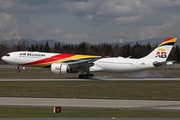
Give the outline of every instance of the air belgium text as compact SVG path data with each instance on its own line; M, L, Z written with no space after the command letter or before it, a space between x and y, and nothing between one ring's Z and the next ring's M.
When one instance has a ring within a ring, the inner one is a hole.
M45 54L39 53L20 53L19 56L22 57L45 57Z

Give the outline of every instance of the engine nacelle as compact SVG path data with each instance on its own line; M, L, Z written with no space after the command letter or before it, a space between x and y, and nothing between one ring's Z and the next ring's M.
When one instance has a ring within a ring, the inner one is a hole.
M66 74L70 72L70 70L69 66L65 64L54 63L51 65L51 69L52 73L59 74Z

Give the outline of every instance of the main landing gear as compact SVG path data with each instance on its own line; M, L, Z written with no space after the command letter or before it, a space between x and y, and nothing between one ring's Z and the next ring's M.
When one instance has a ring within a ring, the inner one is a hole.
M80 74L79 77L80 79L84 79L93 78L94 76L94 74L90 74L86 73L88 74Z
M19 73L20 73L20 66L17 66L17 68L16 72Z

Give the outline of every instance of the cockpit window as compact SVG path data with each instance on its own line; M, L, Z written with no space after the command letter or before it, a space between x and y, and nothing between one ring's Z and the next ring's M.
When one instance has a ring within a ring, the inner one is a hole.
M9 55L11 54L6 54L7 57L11 56Z

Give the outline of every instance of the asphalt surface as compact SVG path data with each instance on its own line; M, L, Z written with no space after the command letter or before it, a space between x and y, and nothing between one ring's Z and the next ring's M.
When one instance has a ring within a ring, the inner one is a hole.
M80 99L72 98L74 99L56 98L30 98L12 97L0 97L0 105L3 106L28 106L47 107L53 107L57 106L66 107L74 107L93 108L103 108L122 109L153 109L158 110L156 109L176 110L180 110L180 101L165 101L147 100L120 100L102 99Z

